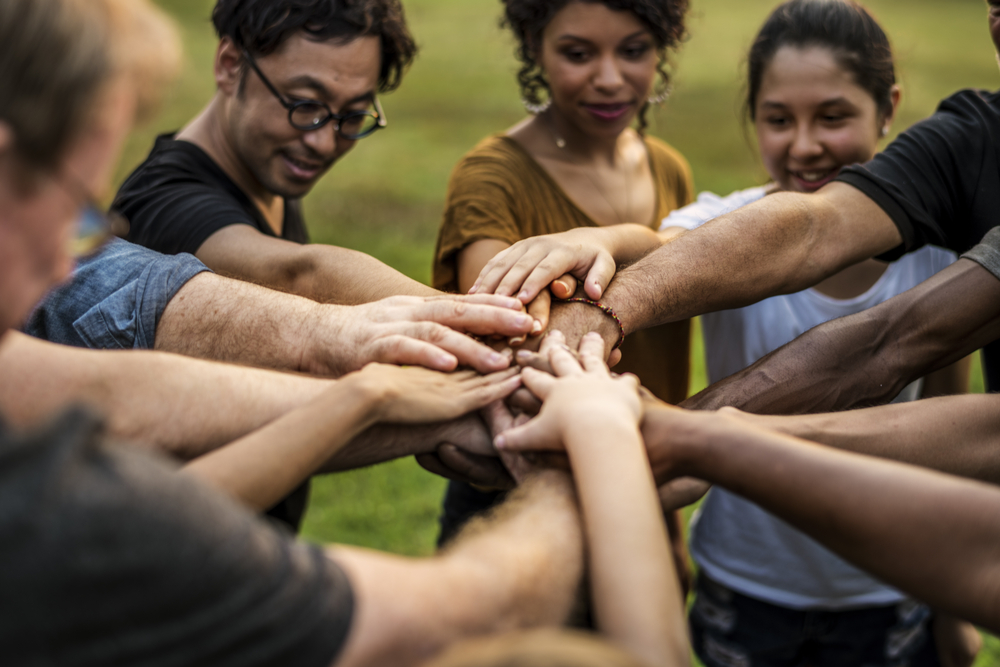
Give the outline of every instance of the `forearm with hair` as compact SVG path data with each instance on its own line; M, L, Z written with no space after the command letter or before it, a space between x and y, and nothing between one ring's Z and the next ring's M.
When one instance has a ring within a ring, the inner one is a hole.
M876 205L850 186L836 183L813 195L778 193L720 217L663 245L617 275L601 299L618 313L627 332L715 311L747 305L773 295L795 292L815 284L850 264L891 249L901 241L897 230ZM882 224L869 224L874 217Z
M411 560L344 547L333 548L330 555L347 570L359 604L350 640L338 665L390 664L403 666L417 664L458 639L524 627L561 624L570 611L581 577L583 565L582 532L571 480L563 473L549 471L529 479L489 516L472 522L446 551L430 560Z
M836 450L747 425L738 419L700 413L686 413L685 424L674 424L667 446L679 462L678 471L715 483L755 503L819 541L834 552L890 584L927 603L994 631L1000 630L1000 525L995 518L1000 514L1000 490L992 486L901 463Z
M274 291L260 286L203 272L191 279L171 300L162 315L157 327L155 342L156 349L185 355L254 366L286 370L303 370L308 341L321 316L319 304L305 298Z
M971 260L962 259L914 288L868 310L822 324L754 363L748 368L713 385L681 404L687 408L708 409L731 406L748 412L778 414L830 411L890 402L908 383L953 363L1000 336L1000 280Z
M4 336L0 349L0 407L6 419L19 426L26 426L71 403L85 403L106 416L110 435L120 440L141 442L182 459L195 458L253 430L312 398L329 385L329 381L263 370L225 365L158 352L140 351L97 351L61 346L11 332Z

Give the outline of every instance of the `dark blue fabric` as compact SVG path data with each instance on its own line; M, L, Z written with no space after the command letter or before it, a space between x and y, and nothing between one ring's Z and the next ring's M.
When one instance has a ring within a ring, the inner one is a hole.
M33 312L23 330L30 335L53 342L78 347L101 349L153 349L156 328L164 309L180 288L196 275L209 269L191 254L164 255L120 239L114 239L96 255L80 262L71 281L53 290Z
M834 611L820 610L795 610L774 605L734 592L700 574L696 583L696 594L689 618L693 650L707 667L939 667L940 663L930 626L932 611L925 605L909 600L893 605Z

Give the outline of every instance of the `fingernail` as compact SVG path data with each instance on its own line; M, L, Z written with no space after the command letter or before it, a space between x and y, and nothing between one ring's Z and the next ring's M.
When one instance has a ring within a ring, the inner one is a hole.
M494 439L494 445L497 449L501 449L505 448L507 444L506 439L503 435L497 435Z
M510 339L509 343L513 346L518 346L524 343L527 337L523 336L518 336Z
M500 353L504 358L508 359L512 359L514 355L514 351L509 347L502 349Z
M527 350L520 350L516 352L516 357L519 359L529 359L532 353Z
M489 361L491 364L498 365L504 362L510 360L499 353L494 353L489 354Z
M528 298L528 294L527 290L522 290L518 295L518 299L523 302L526 302Z
M478 288L481 282L477 280L469 290L468 294L472 294L475 293Z
M541 321L536 319L532 325L531 334L536 335L542 331L542 325Z
M526 314L520 314L516 316L514 322L516 326L521 327L529 324L533 320L530 316Z

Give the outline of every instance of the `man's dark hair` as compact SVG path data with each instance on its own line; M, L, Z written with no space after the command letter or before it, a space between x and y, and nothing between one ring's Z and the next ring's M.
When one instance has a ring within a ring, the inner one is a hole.
M213 23L220 38L228 37L239 47L247 49L254 56L265 56L271 54L288 38L300 30L308 38L316 41L339 40L346 42L365 36L379 37L381 45L381 60L379 76L379 92L388 92L398 87L404 72L414 58L417 48L407 28L400 0L218 0L212 14Z
M523 99L529 104L538 105L542 102L540 93L548 90L548 83L537 61L537 53L545 28L556 14L572 0L501 0L505 10L502 25L510 28L517 39L517 58L523 63L517 75ZM668 51L677 47L686 34L684 20L688 7L688 0L582 0L602 4L614 11L629 11L652 33L659 57L657 71L660 78L660 94L669 91ZM639 113L639 132L643 132L646 126L646 113L650 104L644 103Z

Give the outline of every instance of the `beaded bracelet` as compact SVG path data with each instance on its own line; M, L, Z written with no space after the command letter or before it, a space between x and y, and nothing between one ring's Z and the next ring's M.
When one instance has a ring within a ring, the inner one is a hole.
M617 324L619 332L619 336L617 341L612 350L619 349L625 338L625 333L623 325L620 319L612 308L597 301L582 297L573 297L565 300L567 302L584 303L596 307L613 319L613 321Z

